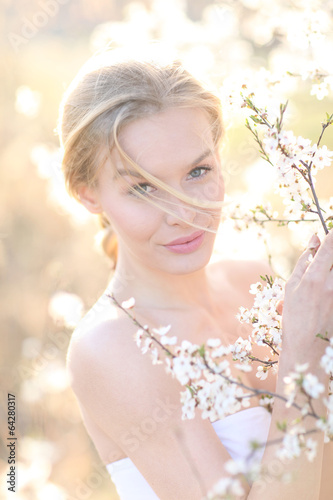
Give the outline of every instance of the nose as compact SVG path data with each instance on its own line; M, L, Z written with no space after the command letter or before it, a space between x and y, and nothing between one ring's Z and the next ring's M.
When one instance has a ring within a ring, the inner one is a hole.
M194 222L195 218L196 218L197 212L195 208L184 204L178 201L173 207L169 209L171 213L166 213L166 221L170 226L177 225L185 227Z

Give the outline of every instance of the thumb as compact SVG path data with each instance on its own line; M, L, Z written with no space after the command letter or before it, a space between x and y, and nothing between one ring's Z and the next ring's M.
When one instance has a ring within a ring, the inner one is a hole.
M310 263L309 259L311 255L314 256L318 249L320 245L320 240L315 233L311 238L309 242L307 247L298 260L294 269L288 281L289 283L293 283L294 286L297 286L301 280Z

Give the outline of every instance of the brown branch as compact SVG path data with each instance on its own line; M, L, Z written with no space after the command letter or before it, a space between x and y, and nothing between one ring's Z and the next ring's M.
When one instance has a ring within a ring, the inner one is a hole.
M268 346L273 350L273 352L279 356L279 354L275 349L268 341L264 340L262 342Z
M148 328L144 326L131 315L128 310L123 307L122 306L117 300L114 296L113 294L106 294L106 296L112 300L122 311L126 313L128 317L132 320L133 323L145 332L146 332L148 336L160 346L167 354L173 358L176 357L171 351L167 348L150 332L149 328Z
M288 403L288 399L280 394L265 390L255 389L246 385L239 380L238 381L220 373L216 373L208 364L207 360L204 353L201 356L208 371L214 375L218 375L227 381L232 384L236 384L241 387L253 393L253 395L261 395L263 394L272 396L282 400ZM155 342L160 345L165 352L173 358L177 357L171 351L158 341L154 335L150 333L149 327L145 327L130 314L128 310L123 307L111 293L106 295L123 311L124 311L134 324L147 333L150 338ZM300 406L294 402L290 404L300 411L303 409ZM308 415L318 419L317 415L313 413L308 413Z

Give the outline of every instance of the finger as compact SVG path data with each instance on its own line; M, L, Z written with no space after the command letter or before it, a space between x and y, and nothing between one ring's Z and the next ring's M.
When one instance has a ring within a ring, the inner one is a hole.
M330 270L332 266L333 260L333 231L330 231L325 237L318 250L313 260L309 266L308 265L307 273L314 273L319 278L326 279L327 274Z
M307 247L298 260L294 269L288 281L296 286L301 280L304 274L308 268L310 264L311 255L312 257L316 253L320 245L320 240L315 233L311 238L309 242Z
M330 271L328 276L327 283L328 290L331 294L333 291L333 265ZM331 311L332 316L333 315L333 311ZM332 317L333 319L333 316Z

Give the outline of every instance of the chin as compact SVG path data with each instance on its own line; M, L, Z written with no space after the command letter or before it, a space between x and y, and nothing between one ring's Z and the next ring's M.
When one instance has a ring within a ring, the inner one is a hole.
M168 262L161 263L159 267L161 271L173 275L186 275L197 272L207 266L211 258L212 252L207 252L197 253L181 255L177 255L173 254L172 258L168 259Z

